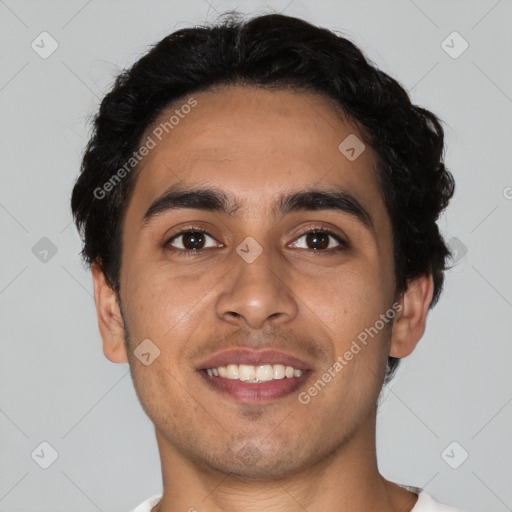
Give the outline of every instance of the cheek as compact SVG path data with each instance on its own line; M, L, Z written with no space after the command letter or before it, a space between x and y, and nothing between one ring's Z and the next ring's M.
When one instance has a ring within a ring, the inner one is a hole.
M315 297L315 302L322 305L325 311L330 313L329 319L332 323L349 326L351 325L365 327L371 320L372 324L388 305L390 296L383 278L383 273L376 262L368 259L362 259L350 266L341 267L335 272L322 282L322 286L312 287L307 292L309 297Z
M126 268L124 293L126 300L130 329L142 339L147 338L154 339L156 343L167 344L168 338L173 338L174 347L180 339L189 339L191 329L196 329L199 321L205 320L204 309L206 303L211 305L210 294L215 293L215 285L219 283L221 275L216 272L189 272L185 276L166 262L162 263L140 263Z
M346 269L342 269L319 287L311 286L303 290L303 296L309 296L308 305L313 313L328 327L335 355L334 360L340 357L342 366L337 366L337 375L351 376L349 381L361 379L366 382L369 376L377 382L385 366L389 349L392 317L382 320L380 315L385 315L391 307L390 296L383 287L377 267L369 264Z

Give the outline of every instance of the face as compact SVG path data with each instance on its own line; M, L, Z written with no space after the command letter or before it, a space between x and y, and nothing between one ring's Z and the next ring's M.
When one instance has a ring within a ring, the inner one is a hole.
M197 103L144 158L124 219L122 264L120 278L124 326L129 336L126 356L107 341L104 350L111 360L121 361L127 356L140 402L155 425L159 446L207 468L254 477L284 476L320 461L359 431L375 408L391 346L392 322L381 320L395 302L391 226L379 188L373 151L368 145L356 159L350 159L337 148L351 134L363 139L355 127L341 118L323 96L285 91L273 92L255 88L231 87L192 95ZM152 340L145 350L147 366L136 357L136 350L143 340ZM173 113L165 111L152 129ZM364 345L361 334L373 326Z

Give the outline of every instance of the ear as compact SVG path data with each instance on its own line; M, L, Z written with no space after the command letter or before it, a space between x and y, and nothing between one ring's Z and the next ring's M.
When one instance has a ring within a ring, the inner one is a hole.
M94 284L94 298L95 302L99 328L103 344L103 351L105 355L111 362L118 363L123 363L128 361L124 338L124 324L115 291L109 285L103 272L98 263L94 262L91 266L91 270Z
M402 295L400 302L401 307L398 311L395 317L393 325L390 350L390 356L397 358L402 358L407 356L412 352L423 335L425 328L428 309L432 299L433 293L433 279L431 273L411 280L406 290Z

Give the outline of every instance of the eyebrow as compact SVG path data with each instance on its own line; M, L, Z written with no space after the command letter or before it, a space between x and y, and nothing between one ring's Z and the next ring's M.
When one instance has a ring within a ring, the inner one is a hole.
M219 213L233 217L238 217L243 204L221 190L211 187L189 187L179 184L175 184L168 188L163 194L153 201L143 217L143 228L150 224L153 219L165 213L182 209L195 209ZM321 189L311 188L282 195L277 201L273 209L273 215L276 217L299 211L314 211L323 210L341 212L350 215L368 229L373 230L372 218L356 198L341 188L333 189Z

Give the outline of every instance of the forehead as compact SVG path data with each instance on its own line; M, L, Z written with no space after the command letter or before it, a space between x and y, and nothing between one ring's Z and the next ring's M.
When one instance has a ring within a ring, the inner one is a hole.
M166 108L146 132L143 138L151 137L155 144L138 166L135 188L129 209L140 218L153 200L173 184L211 186L228 190L237 196L247 213L270 205L279 195L307 188L341 187L356 197L371 210L382 205L373 150L363 143L361 134L355 125L342 116L330 100L318 94L288 90L271 90L254 87L229 86L192 94ZM195 103L193 108L183 107Z

